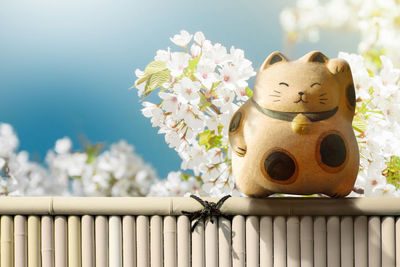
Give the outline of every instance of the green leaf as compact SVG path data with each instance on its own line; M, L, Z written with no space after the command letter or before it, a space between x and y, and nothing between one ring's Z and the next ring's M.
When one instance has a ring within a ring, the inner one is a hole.
M203 93L199 93L200 99L200 108L203 109L207 107L211 106L210 100L209 102Z
M249 96L247 97L251 98L253 94L252 90L248 87L246 87L245 91L246 89L246 96Z
M141 78L135 83L134 87L136 87L138 85L142 84L143 82L147 82L147 80L148 80L150 75L145 75L145 76Z
M355 130L361 133L365 132L367 125L368 124L359 117L357 116L355 117L354 117L352 125Z
M374 77L374 74L372 70L368 68L366 69L369 74L369 77Z
M218 134L221 134L224 127L222 124L218 124Z
M218 147L221 143L222 136L216 135L215 135L214 131L209 130L205 130L204 132L199 135L199 143L200 145L204 145L206 148L206 150L208 150L215 147Z
M181 177L184 181L188 181L188 179L192 176L189 174L181 173L180 177L181 175Z
M395 189L399 189L400 185L400 158L396 156L392 156L388 162L386 163L387 167L383 172L382 174L387 177L386 178L388 183L393 185L397 188Z
M148 64L145 69L145 74L148 75L156 73L162 71L166 69L166 63L162 61L153 61Z
M166 69L166 63L162 61L153 61L148 64L145 69L145 75L137 81L135 83L130 89L132 89L143 83L148 81L151 77L153 73L154 74L158 72L165 71Z
M189 60L188 68L191 72L195 72L196 71L196 67L200 59L200 56L197 56L199 57Z
M144 97L148 96L151 92L160 86L164 83L170 80L170 71L168 70L164 70L162 71L161 71L151 74L146 84L144 91Z
M199 134L199 143L200 145L204 145L206 146L210 137L211 133L211 131L209 130L205 130L203 133Z
M90 145L86 146L87 161L86 162L90 164L91 163L93 163L99 154L100 150L104 147L102 146L104 145L98 144L94 145Z
M380 58L381 55L385 55L387 53L386 49L382 48L372 48L374 49L370 49L363 54L366 60L370 62L375 65L376 68L380 68L382 65Z

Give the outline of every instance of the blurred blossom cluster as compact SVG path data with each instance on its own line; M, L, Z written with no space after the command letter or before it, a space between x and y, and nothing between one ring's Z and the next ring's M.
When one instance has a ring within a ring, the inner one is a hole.
M286 34L287 41L292 44L305 39L314 42L319 41L319 34L320 30L335 30L356 32L360 34L361 39L358 46L359 53L372 59L375 63L379 64L379 54L385 54L396 64L400 64L400 5L398 1L394 0L321 0L298 0L295 7L285 8L280 15L281 24Z
M54 151L49 151L46 157L46 162L49 167L50 176L54 177L64 190L61 194L66 194L70 193L75 195L92 196L144 196L148 194L150 187L156 180L156 175L154 169L149 165L144 163L141 157L134 153L134 147L128 144L123 140L111 145L109 149L99 154L100 146L88 146L85 152L71 152L72 144L71 140L66 137L57 141L55 147Z
M168 197L175 196L187 196L191 194L202 194L206 193L201 190L201 181L192 176L183 174L179 171L180 172L170 172L165 180L159 181L152 185L148 196Z
M28 153L24 151L17 152L19 140L10 124L0 123L0 196L15 195L43 195L43 194L51 191L54 187L52 185L52 181L48 179L47 171L37 163L31 162L29 160Z
M232 114L253 94L248 85L248 79L255 75L251 62L245 58L243 50L232 47L228 50L218 42L214 44L207 40L202 32L197 32L193 35L184 30L170 39L181 51L158 50L153 62L149 63L144 71L136 70L137 79L134 86L138 89L138 95L144 99L151 93L157 93L160 99L158 103L143 101L142 114L151 120L152 125L159 128L159 133L165 135L165 140L171 148L175 149L182 160L181 169L190 171L195 176L187 178L188 174L179 174L188 187L195 187L202 192L212 196L223 195L228 193L239 194L232 177L231 170L230 149L228 143L228 127ZM177 187L178 173L172 173L164 184L171 192L182 191ZM159 186L160 194L166 195L165 187ZM153 194L157 194L154 188Z
M157 180L155 171L150 165L143 162L142 158L134 153L134 147L123 141L111 145L109 149L100 153L101 146L87 146L86 151L80 151L72 152L72 141L67 137L57 140L54 149L48 152L46 158L47 168L29 160L29 155L26 151L17 152L19 141L10 124L0 123L0 195L67 195L90 196L146 196L149 192L151 187Z

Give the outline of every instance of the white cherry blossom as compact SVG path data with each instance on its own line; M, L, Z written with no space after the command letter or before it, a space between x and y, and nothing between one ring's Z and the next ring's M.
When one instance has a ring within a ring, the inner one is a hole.
M164 100L163 105L162 104L164 110L167 112L176 113L178 110L179 102L178 100L179 96L175 94L171 93L161 92L159 92L159 96Z
M200 56L201 52L201 47L195 44L193 44L190 49L191 54L192 58L196 58Z
M191 40L193 36L186 31L185 30L181 30L180 33L175 35L171 38L169 39L176 45L182 47L187 47L188 44Z
M194 41L200 46L202 46L204 42L206 39L204 35L204 33L200 32L196 32L194 35Z
M167 62L167 68L171 71L171 75L174 77L177 77L181 75L186 67L188 66L190 57L188 54L180 52L174 52L172 53L171 54L171 60Z
M144 101L142 105L145 107L141 110L143 115L146 117L151 119L152 126L154 127L158 127L162 126L162 125L165 120L165 116L163 111L161 108L154 104L146 101Z
M138 95L139 97L143 95L145 87L145 83L138 84L138 81L144 77L145 76L145 72L140 70L141 69L137 69L135 70L135 74L137 78L137 80L135 82L135 86L138 90Z
M196 71L195 76L207 90L210 90L213 84L214 83L218 81L218 74L215 72L216 66L212 60L207 58L201 58L201 59L196 67Z
M182 104L182 105L178 114L185 122L189 127L196 131L200 131L202 130L204 126L204 122L202 119L202 115L199 111L198 107L188 104Z
M54 150L59 154L64 154L69 153L72 147L72 142L70 138L66 137L63 138L56 141L55 148Z
M155 57L154 58L155 61L159 61L168 62L171 60L171 54L169 46L167 50L159 50L155 53L157 53Z
M199 82L198 81L194 81L194 82L189 78L188 77L184 77L174 86L173 90L181 95L185 99L192 104L196 105L199 103L200 99L199 93L201 86Z
M19 141L11 125L5 123L1 123L0 126L0 157L6 158L10 157L18 146L19 145Z

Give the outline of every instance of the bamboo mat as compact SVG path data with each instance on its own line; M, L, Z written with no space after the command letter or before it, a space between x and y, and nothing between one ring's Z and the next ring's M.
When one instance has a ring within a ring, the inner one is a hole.
M230 198L223 206L222 211L233 216L229 218L215 216L213 224L209 221L200 221L191 233L191 226L195 223L189 221L187 216L180 215L182 210L195 211L201 208L200 204L189 198L65 198L53 197L38 198L14 197L0 199L0 267L96 267L216 267L220 266L245 267L367 267L379 266L400 267L400 216L399 199L346 199L274 198L266 199ZM218 199L206 199L214 202Z

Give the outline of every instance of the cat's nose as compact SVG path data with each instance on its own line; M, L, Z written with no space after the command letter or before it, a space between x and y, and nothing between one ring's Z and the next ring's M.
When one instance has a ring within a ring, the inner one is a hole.
M304 95L304 92L299 92L297 93L301 96Z

